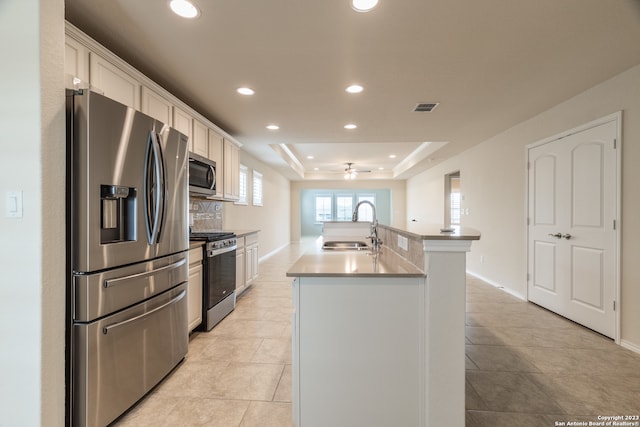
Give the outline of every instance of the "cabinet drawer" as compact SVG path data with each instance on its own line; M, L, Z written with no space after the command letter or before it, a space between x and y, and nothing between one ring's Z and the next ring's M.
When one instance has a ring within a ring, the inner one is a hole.
M199 248L191 249L189 251L189 265L191 265L197 263L201 263L203 259L203 251L202 247L197 247Z
M256 233L252 233L254 234L249 234L245 236L246 245L248 246L249 245L258 243L258 234Z

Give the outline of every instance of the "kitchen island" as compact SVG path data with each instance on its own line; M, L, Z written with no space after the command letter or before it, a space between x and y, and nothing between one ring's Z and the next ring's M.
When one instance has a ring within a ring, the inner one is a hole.
M442 233L439 228L414 226L408 231L380 225L380 236L384 244L380 253L368 251L325 251L318 249L302 256L286 274L293 279L293 295L295 310L292 332L293 358L293 416L296 427L345 427L358 426L377 427L398 426L409 427L462 426L465 422L464 400L465 258L472 241L481 237L475 230L458 229L450 233Z

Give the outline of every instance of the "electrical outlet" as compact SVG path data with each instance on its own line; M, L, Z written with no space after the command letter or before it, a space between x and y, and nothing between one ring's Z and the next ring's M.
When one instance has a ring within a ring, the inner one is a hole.
M398 236L398 247L404 250L408 250L408 240L406 237L399 235Z

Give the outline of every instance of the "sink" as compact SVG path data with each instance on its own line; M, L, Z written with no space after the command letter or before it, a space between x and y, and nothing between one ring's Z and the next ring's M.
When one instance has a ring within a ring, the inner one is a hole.
M369 245L361 241L328 241L323 244L322 249L327 250L365 250L369 249Z

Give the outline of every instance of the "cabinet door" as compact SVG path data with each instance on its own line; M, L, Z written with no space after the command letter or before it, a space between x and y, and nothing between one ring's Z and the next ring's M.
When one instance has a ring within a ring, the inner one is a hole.
M193 151L192 125L193 119L191 115L178 107L174 106L173 109L173 127L180 132L189 137L189 151Z
M203 268L201 263L199 263L190 265L188 283L188 331L190 332L200 324L202 320L202 302L203 280Z
M234 144L232 142L225 139L224 142L224 198L235 200L239 199L239 148Z
M149 88L143 86L141 90L141 111L146 114L172 127L172 104L166 99Z
M216 162L216 177L217 181L216 190L216 196L222 198L224 194L223 190L224 188L224 137L211 129L209 129L209 143L208 158Z
M193 121L193 147L192 151L204 157L208 157L208 128L202 123L199 120L195 119Z
M253 246L252 251L252 262L253 266L252 271L252 280L254 280L258 277L259 273L259 253L258 246L257 244Z
M86 83L89 83L89 52L87 48L74 39L67 36L65 40L65 73L77 78Z
M140 97L141 87L137 80L105 59L94 53L90 53L90 84L103 91L104 95L137 110L140 110Z
M246 287L245 274L245 268L246 263L245 252L244 248L240 249L237 249L236 256L236 293L238 294L242 292Z

